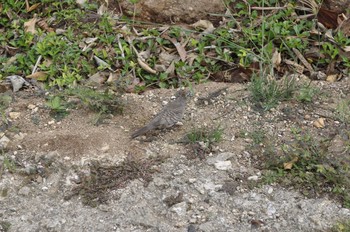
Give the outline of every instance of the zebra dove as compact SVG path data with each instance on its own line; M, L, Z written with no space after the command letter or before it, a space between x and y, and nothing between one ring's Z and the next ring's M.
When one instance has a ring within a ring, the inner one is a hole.
M168 103L150 122L145 126L141 128L134 132L130 137L135 138L148 132L155 129L160 129L172 127L172 126L181 121L184 114L185 109L186 105L186 102L189 92L188 92L184 90L179 90L176 94L176 99L173 101Z

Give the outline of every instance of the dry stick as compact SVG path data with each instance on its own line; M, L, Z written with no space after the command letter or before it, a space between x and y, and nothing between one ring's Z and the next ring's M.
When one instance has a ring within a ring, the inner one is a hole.
M314 72L314 69L312 67L307 61L301 53L296 48L292 48L293 51L299 59L308 70L312 73Z
M41 56L40 54L35 65L32 71L32 75L33 74L35 73L38 66L42 58L42 54Z
M285 6L281 7L251 7L252 10L282 10L288 8Z
M290 59L285 59L284 62L285 63L288 65L290 65L294 67L297 73L302 74L304 70L304 66L301 65L296 62L289 60Z

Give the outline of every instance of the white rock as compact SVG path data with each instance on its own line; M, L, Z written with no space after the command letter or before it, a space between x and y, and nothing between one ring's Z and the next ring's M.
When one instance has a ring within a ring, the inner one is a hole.
M36 105L32 104L30 104L26 107L31 110L32 110L36 108Z
M10 111L9 116L11 119L15 119L19 118L21 113L19 112L11 112Z
M259 176L255 175L251 176L250 176L246 179L256 181L259 179Z
M180 216L185 216L187 211L187 203L185 202L181 202L177 204L176 204L170 208L171 213L172 212L176 212L175 213Z
M10 141L10 139L5 136L4 136L0 138L0 149L5 149Z
M231 161L217 161L214 165L216 169L221 170L228 170L232 168L232 164Z

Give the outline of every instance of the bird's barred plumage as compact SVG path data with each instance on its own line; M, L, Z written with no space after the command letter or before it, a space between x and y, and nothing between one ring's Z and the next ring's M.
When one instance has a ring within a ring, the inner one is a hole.
M137 137L146 133L149 131L156 129L160 129L167 128L174 126L174 125L182 120L184 114L188 92L184 90L181 90L177 92L175 100L167 104L150 122L150 123L134 132L131 136L133 138Z

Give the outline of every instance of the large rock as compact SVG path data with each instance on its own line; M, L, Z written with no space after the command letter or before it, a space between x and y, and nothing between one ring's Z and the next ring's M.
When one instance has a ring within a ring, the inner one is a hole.
M224 13L226 8L225 7L222 0L195 0L197 1L189 0L141 0L135 5L136 7L127 0L120 1L120 5L123 10L125 14L132 16L134 13L134 8L136 17L142 20L161 23L181 22L188 23L193 23L201 19L208 19L215 22L220 20L220 17L209 16L212 13Z

